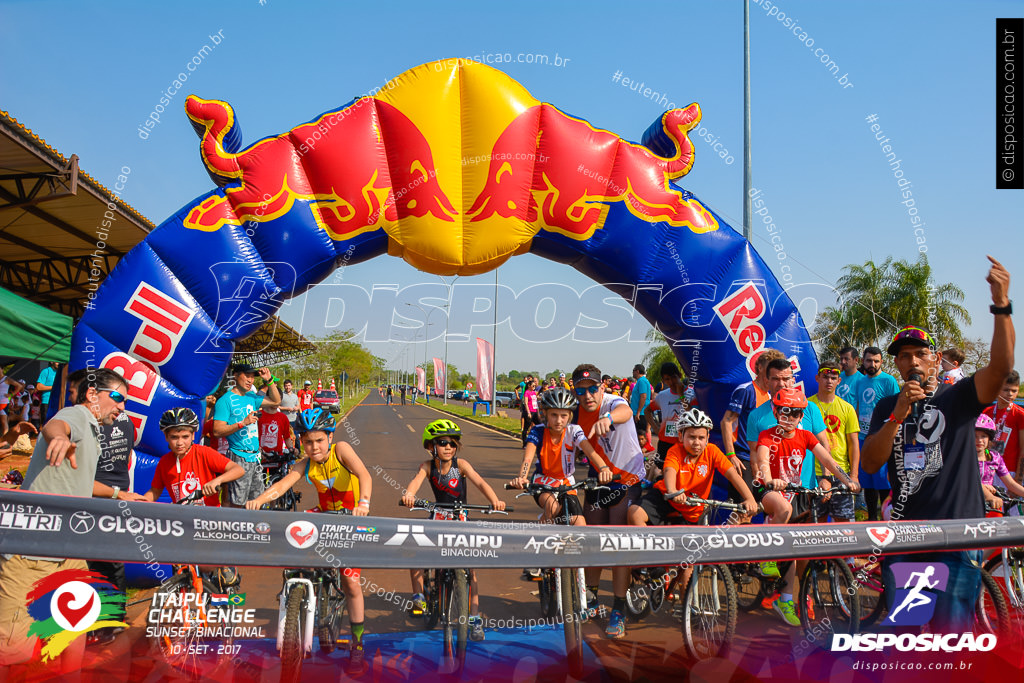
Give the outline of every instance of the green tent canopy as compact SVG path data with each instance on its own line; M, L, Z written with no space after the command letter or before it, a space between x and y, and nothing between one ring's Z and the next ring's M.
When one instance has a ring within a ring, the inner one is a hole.
M71 317L55 312L22 298L0 287L0 357L26 358L65 363L69 361L73 321Z

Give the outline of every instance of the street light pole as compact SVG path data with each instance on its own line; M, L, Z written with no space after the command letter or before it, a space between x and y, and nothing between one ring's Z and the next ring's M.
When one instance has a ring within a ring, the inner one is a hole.
M428 354L427 349L429 321L429 317L434 311L439 310L439 307L432 307L429 312L424 310L423 307L417 304L406 302L405 305L419 309L424 316L424 365L427 365ZM429 391L424 392L425 401L429 404ZM447 373L447 366L445 369L445 378ZM443 307L447 309L447 304ZM447 393L445 390L445 396Z

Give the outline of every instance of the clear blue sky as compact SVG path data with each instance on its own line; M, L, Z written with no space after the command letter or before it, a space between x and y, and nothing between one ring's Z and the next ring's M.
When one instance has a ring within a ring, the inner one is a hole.
M476 7L462 3L293 3L282 0L213 3L68 3L31 1L0 3L0 106L67 156L77 152L83 169L110 186L122 165L132 168L124 198L157 224L212 186L199 159L196 137L181 108L186 93L227 100L236 110L247 143L292 127L367 91L413 66L439 58L504 53L541 53L569 60L567 65L497 64L538 98L634 141L664 108L611 80L615 71L665 93L678 104L700 103L704 125L736 159L728 166L698 137L696 164L681 183L739 228L742 217L742 2L588 3L519 2ZM810 48L760 5L751 4L753 177L783 240L797 282L833 282L846 263L917 256L913 231L893 176L865 118L873 113L901 161L925 227L929 257L939 279L960 284L973 314L972 336L990 335L985 253L998 255L1020 282L1024 192L994 190L994 19L1021 14L1020 2L898 2L830 3L786 0L779 9L804 29ZM648 347L642 342L587 345L564 343L539 347L518 343L508 334L499 334L497 368L565 369L587 359L616 374L626 373ZM571 269L525 255L500 268L499 281L517 289L540 282L564 282L582 291L593 283ZM343 282L364 285L437 281L388 256L346 269ZM189 78L146 141L136 133L176 74L220 30L224 38ZM373 344L374 352L395 362L423 357L423 346ZM475 366L475 347L451 343L448 359L464 370ZM853 85L844 89L813 52L821 47ZM767 231L755 222L754 246L767 254ZM442 343L432 342L428 355L443 355ZM308 325L303 331L314 336L324 330ZM494 282L486 275L461 281Z

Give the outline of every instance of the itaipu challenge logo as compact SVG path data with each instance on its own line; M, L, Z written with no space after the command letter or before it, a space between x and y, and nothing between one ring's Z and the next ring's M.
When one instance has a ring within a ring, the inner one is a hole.
M26 603L28 614L34 619L27 636L36 636L44 642L41 651L41 660L45 662L57 657L77 638L90 631L107 627L118 627L127 628L128 624L123 621L123 595L99 573L76 569L70 569L57 572L36 582L27 596Z

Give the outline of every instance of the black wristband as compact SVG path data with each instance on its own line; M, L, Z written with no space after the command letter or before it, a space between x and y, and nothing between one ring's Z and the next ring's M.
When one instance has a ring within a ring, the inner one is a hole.
M1012 315L1012 299L1006 306L1002 307L998 307L994 305L990 305L990 313L994 315Z

